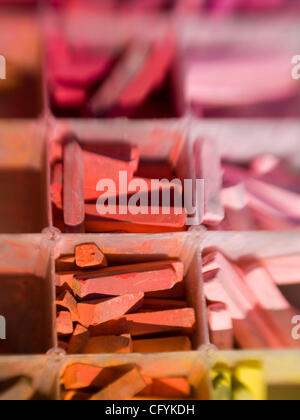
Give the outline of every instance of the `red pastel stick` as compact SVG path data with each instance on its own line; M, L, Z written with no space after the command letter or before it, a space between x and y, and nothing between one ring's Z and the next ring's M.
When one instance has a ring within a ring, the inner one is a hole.
M139 71L128 85L121 95L119 103L123 108L137 106L144 101L151 92L161 85L170 67L175 54L175 47L176 45L174 36L168 34L163 40L155 43L151 50L147 59Z
M149 46L145 44L132 43L112 72L106 81L94 95L91 100L88 107L92 115L97 116L101 116L116 106L120 97L137 72L143 65L149 53Z
M85 219L84 198L84 189L83 166L82 153L80 145L74 137L69 138L64 146L64 180L64 198L63 202L64 208L64 222L67 226L76 227L82 225Z

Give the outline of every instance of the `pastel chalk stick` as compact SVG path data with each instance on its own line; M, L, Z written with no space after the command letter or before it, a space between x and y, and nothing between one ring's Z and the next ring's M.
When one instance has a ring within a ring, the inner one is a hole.
M143 300L144 294L142 293L136 293L134 294L127 294L109 299L94 300L80 303L77 304L79 319L80 323L85 326L96 326L103 323L107 322L113 319L118 318L135 308L137 304Z
M69 311L60 311L57 316L56 323L56 328L57 334L61 336L70 335L73 333L73 326L72 317Z
M290 255L271 258L264 259L260 261L260 262L267 271L272 278L275 283L279 286L290 285L296 284L296 285L300 284L300 254L293 254L295 255Z
M68 226L73 227L77 227L83 224L85 218L84 201L84 190L83 167L83 160L81 148L76 138L73 135L66 139L66 143L64 146L64 185L63 190L64 198L63 202L64 208L64 223Z
M135 76L136 72L140 70L148 56L149 52L149 45L133 42L125 52L123 56L112 71L104 83L96 92L89 102L89 110L93 116L100 116L114 108L117 104L120 97L128 85Z
M130 334L134 337L159 333L167 333L167 332L191 334L195 328L196 322L194 309L190 308L181 309L146 313L129 314L125 316L128 326Z
M233 400L249 400L262 401L267 399L267 389L266 382L264 377L263 366L258 362L252 361L240 363L235 367L233 374Z
M65 291L64 293L57 298L56 303L57 306L66 309L70 312L71 316L73 322L76 322L78 319L78 315L77 302L74 297L69 291Z
M109 295L114 296L129 293L136 293L170 289L177 283L182 281L184 269L182 262L169 260L158 262L137 264L133 265L107 268L99 271L96 275L88 273L82 274L75 274L73 286L75 294L80 298L84 298L90 295L98 294L99 295Z
M174 337L160 338L155 339L137 340L133 340L133 352L138 353L158 353L171 352L192 351L192 346L191 341L189 337L181 336Z
M252 231L257 229L254 217L250 210L249 205L247 193L243 184L239 184L227 188L223 188L221 195L222 199L222 203L225 209L225 221L227 230L248 231Z
M63 86L64 85L55 84L52 88L52 95L55 105L61 108L79 108L85 105L87 99L87 95L84 89L75 87Z
M133 348L132 347L132 340L130 335L122 335L118 336L107 336L91 337L85 346L82 351L83 354L108 354L113 353L118 354L131 353Z
M89 268L87 269L94 268L99 268L106 267L108 264L105 256L99 248L95 244L91 244L87 243L88 244L83 244L76 246L75 251L75 258L77 267L82 269Z
M223 364L218 364L213 367L211 374L212 379L213 383L214 400L219 401L232 401L232 374L231 369L227 366Z
M283 295L275 284L272 279L264 268L255 264L244 269L245 276L244 278L246 283L257 299L264 312L264 317L271 326L272 330L276 332L277 337L281 340L282 348L300 348L300 343L296 340L293 339L291 332L291 320L297 315L297 311L292 307L288 301Z
M88 329L83 326L79 324L77 324L71 337L68 346L68 351L67 349L68 354L81 354L88 341L90 337L90 333Z
M109 368L103 368L87 364L79 363L68 365L62 375L62 382L66 390L78 390L86 388L101 388L107 386L111 382L117 378L119 374L116 370Z
M85 225L85 231L89 233L157 233L182 232L186 230L186 225L185 227L186 220L185 215L183 218L176 216L176 218L172 217L173 218L162 216L164 217L157 216L155 220L156 220L157 224L149 223L144 224L140 223L130 223L123 221L112 220L108 218L95 218L95 217L91 220L86 220Z
M167 398L180 398L184 399L191 396L191 388L189 383L187 379L183 377L172 377L168 378L150 378L151 382L146 386L148 387L139 394L145 396L151 396Z
M188 306L186 301L182 300L166 299L157 299L145 298L143 304L143 309L146 310L151 310L156 311L154 310L174 309L180 309L184 308Z
M258 308L259 304L255 296L245 283L241 271L233 264L229 261L219 252L214 252L203 258L203 265L212 264L212 267L218 267L217 271L208 271L204 276L204 290L206 297L209 302L225 304L229 311L233 322L233 327L235 339L242 348L246 349L281 348L280 341L274 332L266 323L262 313Z
M165 38L154 43L154 44L150 50L149 54L143 65L123 91L119 99L119 103L123 108L137 106L143 102L153 90L158 88L166 77L167 73L171 66L175 53L175 48L176 44L174 35L168 34Z
M234 347L234 339L233 324L232 319L230 313L225 305L221 303L217 304L212 304L208 306L208 322L209 326L211 343L216 346L220 350L232 350Z
M118 379L91 397L90 399L95 401L100 400L125 400L129 399L133 397L145 388L146 384L142 376L138 370L135 368L124 374Z
M206 139L198 138L194 144L194 154L196 175L197 179L203 179L205 184L204 185L205 192L204 197L204 214L203 223L209 225L217 225L224 219L224 210L221 199L222 181L221 158L218 149L217 143L211 139Z
M75 256L73 255L65 255L60 257L55 261L56 271L59 272L76 270L77 268L75 262Z
M120 181L120 172L126 173L126 177L125 181L131 180L137 167L137 163L136 159L130 161L126 161L113 158L90 152L84 149L83 154L84 176L84 187L95 190L96 193L97 191L98 182L104 179L109 179L110 181L114 181L117 192L120 186L119 179ZM124 183L127 189L127 182ZM100 190L97 196L97 198L100 194Z
M135 205L129 206L123 206L109 205L101 206L99 211L99 207L94 204L86 204L85 207L86 219L88 223L94 223L106 221L109 222L121 222L133 225L139 225L157 228L161 227L165 228L184 229L186 222L186 210L183 208L149 207L140 208Z

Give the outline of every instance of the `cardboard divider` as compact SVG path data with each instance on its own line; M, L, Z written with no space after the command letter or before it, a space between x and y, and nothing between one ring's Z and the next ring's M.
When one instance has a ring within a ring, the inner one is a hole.
M2 356L0 359L0 385L1 391L0 398L1 400L1 394L7 395L6 392L10 391L10 398L14 400L22 400L26 399L39 400L55 400L58 396L57 388L58 370L55 363L48 356L22 356L6 357ZM21 385L17 388L18 380ZM24 382L22 383L25 379L25 387Z
M0 354L13 355L28 354L40 354L45 353L55 345L53 330L53 312L54 306L51 302L53 294L51 270L51 248L41 235L0 235L0 250L1 254L0 271L1 296L0 301L0 314L5 320L5 331L6 339L0 341Z
M16 234L27 233L40 233L42 229L48 226L47 197L46 163L45 142L45 126L40 122L15 120L10 122L0 122L0 193L3 198L0 213L0 233Z

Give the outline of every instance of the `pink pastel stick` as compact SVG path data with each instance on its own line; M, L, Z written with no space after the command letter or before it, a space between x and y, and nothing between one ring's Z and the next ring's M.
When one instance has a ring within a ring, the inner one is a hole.
M251 194L285 215L289 218L300 221L300 194L260 181L251 177L251 174L245 170L231 165L226 164L224 165L225 173L225 179L237 182L243 182L247 190Z
M127 50L124 55L101 87L97 91L92 98L89 104L89 109L92 115L102 115L111 110L117 105L120 97L123 93L136 74L142 67L149 54L149 46L147 45L133 43Z
M247 349L258 349L267 348L278 349L283 347L280 341L266 323L258 306L258 301L244 281L241 273L236 266L231 263L219 252L215 252L206 256L203 260L203 268L205 281L204 288L205 294L208 301L221 303L225 304L229 311L232 319L235 339L242 348ZM214 269L217 265L218 269Z
M298 175L289 168L288 168L287 164L274 155L260 155L251 162L251 175L255 178L260 180L264 182L272 184L282 188L297 192L300 192L300 175Z
M234 345L234 341L233 324L230 313L226 306L220 302L216 304L212 304L208 306L208 319L210 334L211 343L216 346L220 350L229 350L233 349Z
M239 184L227 188L223 188L222 193L222 202L224 206L225 210L225 222L227 230L252 231L257 229L254 219L248 206L249 205L246 192L243 184Z
M264 317L268 322L273 331L275 332L277 337L281 339L282 347L293 348L300 348L300 342L292 338L292 320L297 314L296 310L293 308L281 293L266 270L262 266L256 265L248 267L244 272L244 278L245 282L257 299L264 312Z
M296 254L294 255L277 257L266 259L261 260L261 263L272 278L278 286L291 285L300 285L300 254Z
M191 58L187 64L187 71L185 81L185 95L188 103L201 104L206 107L222 107L247 106L267 102L282 100L295 96L299 88L299 82L294 80L290 76L290 58L289 54L269 54L271 55L221 58L198 58L200 59Z
M148 57L145 61L143 65L122 93L119 100L119 104L123 107L133 107L138 105L144 101L151 92L160 86L165 78L174 57L176 44L174 35L168 34L164 39L156 42L152 47Z
M203 179L205 183L204 186L205 190L204 217L203 223L209 225L217 225L224 219L224 211L221 200L222 181L221 160L218 150L217 144L212 139L197 139L194 145L194 153L196 173L197 179Z

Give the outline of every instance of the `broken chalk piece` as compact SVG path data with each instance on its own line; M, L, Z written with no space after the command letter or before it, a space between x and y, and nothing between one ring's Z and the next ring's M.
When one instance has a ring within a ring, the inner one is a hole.
M172 337L152 339L140 340L133 340L133 353L156 353L173 352L192 351L192 346L191 341L188 337L182 336Z
M144 379L147 381L147 385L146 389L142 391L139 395L144 396L149 396L168 398L172 399L173 398L180 398L184 399L191 396L191 388L189 383L187 379L182 377L172 377L168 378L154 378Z
M183 280L184 267L182 262L178 261L162 261L160 262L146 263L124 266L107 268L100 270L98 275L91 275L87 274L75 275L74 282L74 292L80 298L84 298L90 295L107 295L114 296L131 293L146 292L170 289L177 283Z
M140 392L146 387L146 383L142 376L136 368L135 368L124 374L118 379L96 394L89 399L92 400L127 400L133 397Z
M83 244L77 246L75 251L76 259L76 265L80 268L98 268L107 266L107 261L105 256L99 248L94 244Z
M72 319L73 322L76 322L78 319L77 302L74 297L73 297L69 291L65 291L56 301L56 305L63 308L68 310L70 312Z
M103 368L86 364L77 363L68 366L65 370L62 377L62 382L66 390L75 390L92 387L99 388L104 387L119 376L119 372L113 369L109 368Z
M68 354L81 354L90 337L90 333L88 329L79 324L77 324L74 331L72 336L69 342L68 349Z
M89 110L93 116L100 116L114 108L117 104L120 97L137 72L143 65L149 53L149 45L137 43L132 43L124 54L102 86L98 89L90 101L89 106Z
M133 349L132 344L132 340L130 335L122 335L118 336L112 335L108 336L91 337L85 346L82 351L83 354L100 354L121 353L119 354L128 353L132 353Z
M210 333L211 343L216 346L220 350L232 350L234 347L234 340L233 325L230 313L226 307L226 305L221 303L217 304L212 304L208 306L208 320Z
M165 311L144 313L140 313L125 315L126 321L127 321L130 334L135 337L152 334L167 332L184 333L188 334L192 333L195 326L195 311L191 308L184 308L186 309L181 309Z
M62 311L58 313L56 321L56 326L57 334L60 335L71 335L73 332L73 324L72 320L71 313L67 311Z
M127 294L109 299L94 300L81 303L78 303L79 322L86 327L91 326L96 326L100 324L122 316L137 306L138 303L142 304L144 294L140 292L135 294Z

